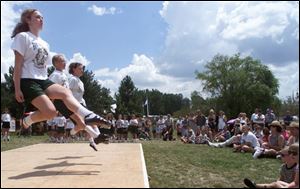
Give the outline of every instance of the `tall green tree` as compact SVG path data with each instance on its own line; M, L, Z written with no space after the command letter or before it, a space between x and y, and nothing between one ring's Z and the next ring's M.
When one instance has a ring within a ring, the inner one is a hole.
M127 76L124 77L120 84L120 86L117 93L115 95L117 107L116 112L119 113L126 114L130 114L134 113L137 114L141 114L143 110L142 103L138 95L138 90L135 86L133 81L132 81L131 77L127 75Z
M3 108L8 108L12 116L17 118L18 119L22 116L24 109L24 105L20 103L17 102L15 98L15 92L13 78L14 67L12 66L11 66L8 73L4 74L4 77L6 82L2 83L1 84L1 110L3 110Z
M212 60L205 65L206 70L203 72L196 71L197 78L203 81L204 85L203 89L211 94L213 99L215 97L219 108L225 110L227 115L231 116L235 116L240 112L245 112L249 114L254 111L254 108L258 107L264 110L268 107L275 101L279 86L278 81L270 70L258 60L256 60L249 56L244 58L241 58L239 53L231 57L217 54L219 55L214 56Z
M81 79L84 84L85 91L84 96L87 106L89 109L99 114L102 114L106 112L110 112L111 108L111 106L114 102L113 98L110 95L110 90L100 85L97 80L94 79L94 75L92 71L90 71L86 70L81 78Z

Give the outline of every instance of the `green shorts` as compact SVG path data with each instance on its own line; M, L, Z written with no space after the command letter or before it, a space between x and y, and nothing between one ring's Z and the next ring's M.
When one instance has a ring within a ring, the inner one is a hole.
M30 79L26 79L22 78L20 84L21 90L22 92L26 103L30 103L37 97L45 94L45 92L44 92L47 88L55 83L48 79L44 80Z

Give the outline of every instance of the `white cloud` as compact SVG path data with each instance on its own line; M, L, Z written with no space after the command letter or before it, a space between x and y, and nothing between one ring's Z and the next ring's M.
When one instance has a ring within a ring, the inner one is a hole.
M14 65L14 57L13 52L10 48L12 42L11 35L14 28L17 22L19 21L20 17L20 11L16 11L12 8L16 5L21 5L30 3L32 2L13 2L1 1L1 82L5 81L3 73L8 73L9 67Z
M122 11L114 7L107 8L105 7L98 7L95 5L91 5L93 6L88 7L88 9L86 10L91 11L96 15L99 16L104 16L102 15L109 14L113 15L117 13L118 13L118 14L122 12Z
M279 97L285 97L292 89L292 84L299 86L299 77L290 77L287 84L283 74L292 74L285 69L288 65L291 70L299 69L299 64L291 64L286 65L286 63L299 62L299 2L162 2L162 8L159 13L168 26L163 53L157 58L159 63L157 66L161 73L165 73L171 76L184 78L192 80L195 76L194 71L197 70L202 71L205 63L218 53L226 55L232 55L239 52L243 55L248 55L261 60L264 64L268 63L273 66L274 75L279 78L280 82ZM275 71L277 69L282 70L281 72Z
M190 97L191 92L196 89L200 89L201 83L197 80L186 80L182 78L177 78L160 73L159 69L155 65L152 58L147 57L146 55L142 55L134 54L131 64L126 67L119 69L110 70L109 68L105 68L98 70L94 71L95 77L97 77L100 84L105 87L110 89L113 95L117 91L121 81L126 75L130 76L135 84L136 87L142 90L145 89L157 89L162 92L169 93L180 93L184 95L184 97Z
M84 66L88 66L90 63L90 62L85 56L81 55L81 54L79 51L78 53L74 53L73 56L69 61L69 63L76 62L78 62L84 65Z
M267 64L270 69L274 74L277 79L278 77L280 87L279 90L280 97L284 99L288 96L291 96L293 90L294 91L299 90L299 62L293 62L283 66L275 66L271 64Z
M218 14L217 13L218 25L225 26L220 34L225 39L241 40L252 37L259 38L270 37L275 40L282 41L280 40L285 29L290 24L289 17L291 10L293 13L291 14L296 14L297 7L292 4L288 2L241 2L236 8L231 11L226 12L223 7L220 8Z

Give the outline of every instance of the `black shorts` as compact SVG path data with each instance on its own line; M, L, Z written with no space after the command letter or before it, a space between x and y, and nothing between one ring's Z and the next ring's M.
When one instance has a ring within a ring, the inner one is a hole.
M128 131L134 134L138 134L138 127L136 126L131 125L128 127Z
M125 128L117 128L117 134L127 134L127 129Z
M56 131L56 126L48 126L48 131Z
M2 127L2 128L9 129L10 127L10 122L3 122Z
M22 78L20 81L20 84L21 90L24 96L26 103L30 103L37 97L45 94L45 90L50 86L54 84L56 84L55 83L48 79L44 80L32 79L26 79Z
M60 133L64 133L65 132L65 128L63 127L57 127L57 132Z

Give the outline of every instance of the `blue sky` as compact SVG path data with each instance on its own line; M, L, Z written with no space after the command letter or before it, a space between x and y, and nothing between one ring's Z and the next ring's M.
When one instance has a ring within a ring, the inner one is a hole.
M5 2L1 1L1 81L3 82L3 74L7 73L9 66L13 64L13 54L9 47L11 43L10 36L12 29L19 20L20 12L26 8L38 8L44 17L44 28L40 36L48 42L53 53L63 53L69 61L80 61L87 66L87 70L92 70L101 85L110 89L112 95L116 92L122 79L127 75L131 76L136 86L140 89L157 89L163 92L172 93L181 93L188 98L193 90L201 91L201 81L195 79L195 70L202 71L205 63L218 53L226 55L232 55L239 52L244 56L249 55L262 61L274 74L279 80L280 85L279 92L279 97L284 98L299 89L299 2L293 2L156 2L99 2L95 1L89 2Z

